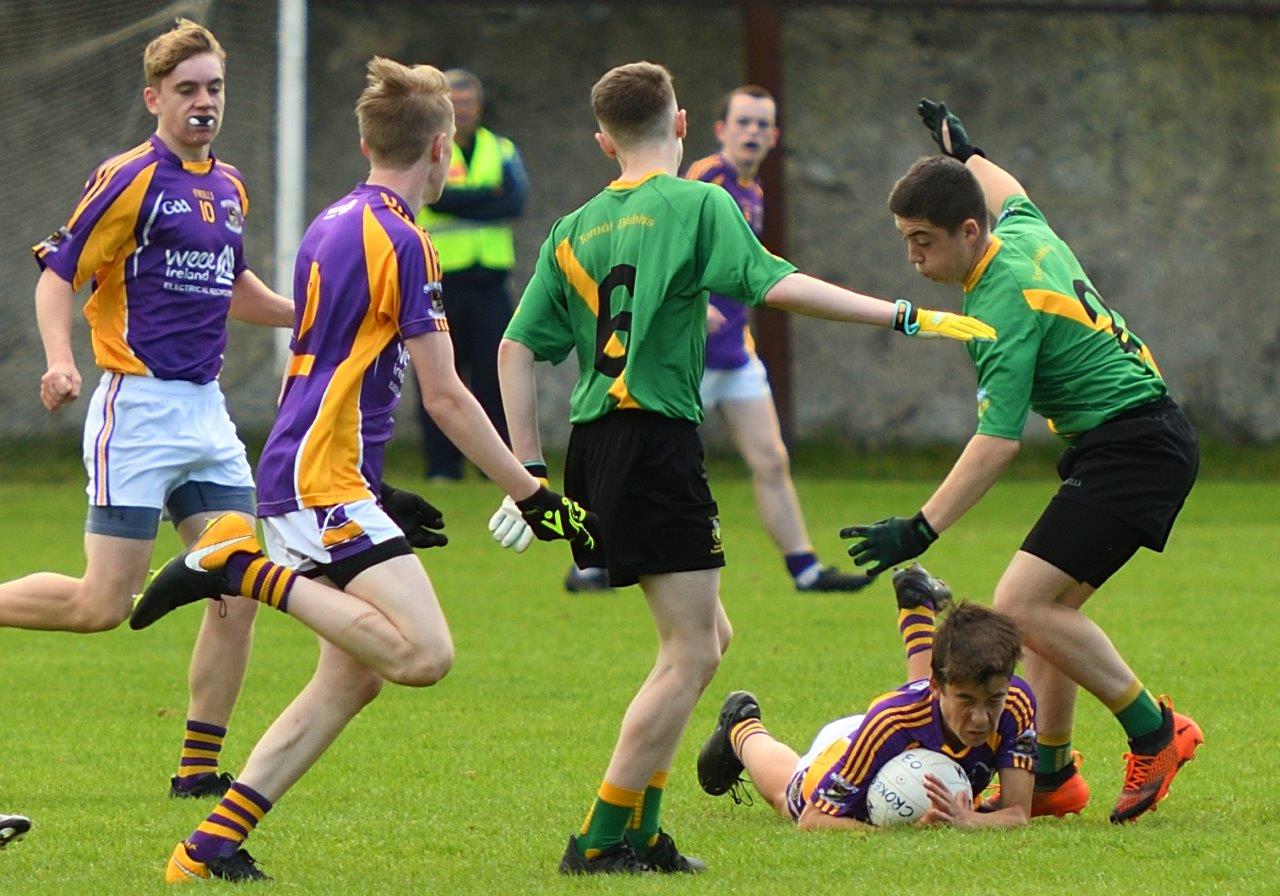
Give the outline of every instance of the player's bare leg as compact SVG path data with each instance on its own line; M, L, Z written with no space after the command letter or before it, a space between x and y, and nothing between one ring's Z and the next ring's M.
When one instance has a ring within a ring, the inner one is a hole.
M326 640L348 652L365 667L394 683L416 687L429 686L443 678L452 665L454 650L448 626L429 578L416 555L403 555L390 558L359 574L343 591L298 577L289 598L288 612Z
M610 783L631 790L643 790L656 771L669 769L694 706L718 668L721 651L720 618L724 615L718 598L719 570L703 570L641 577L641 584L658 630L659 652L655 666L629 706L622 723L620 735L605 776Z
M1060 600L1078 585L1068 574L1040 558L1018 550L995 589L994 607L1010 616L1018 626L1026 646L1108 706L1122 699L1137 679L1103 630L1080 610Z
M799 756L792 748L777 740L765 730L742 741L739 757L756 790L774 809L785 820L793 819L786 805L785 791L795 771Z
M190 700L187 717L226 727L242 686L252 647L253 625L258 606L257 602L239 598L228 598L223 604L209 603L194 647L189 667ZM190 544L200 533L209 520L222 514L218 512L205 512L190 517L178 523L177 530L184 544ZM253 517L240 513L249 525L254 525Z
M1124 727L1130 744L1124 786L1110 818L1115 823L1130 821L1151 810L1167 795L1171 782L1183 764L1192 759L1204 736L1192 718L1174 712L1168 697L1156 700L1131 671L1105 633L1078 609L1063 602L1079 586L1068 575L1040 558L1019 550L997 586L994 605L1014 618L1028 647L1103 702Z
M116 628L130 615L133 595L140 591L147 575L155 540L125 538L87 532L85 539L86 569L83 577L77 578L51 572L37 572L0 585L0 626L36 630L88 633L106 631Z
M841 572L835 568L819 566L803 517L797 493L791 476L789 455L781 434L776 408L771 394L760 397L723 400L719 405L735 446L749 467L758 514L765 529L791 567L795 558L801 558L792 574L799 589L819 591L857 591L872 581L866 576Z
M781 436L775 404L771 396L757 398L725 400L719 405L732 439L751 472L755 500L758 512L765 529L782 553L787 554L813 550L790 473L789 455Z
M237 780L276 801L314 764L352 719L379 694L384 680L340 648L320 639L320 653L316 669L310 681L267 730L254 748Z

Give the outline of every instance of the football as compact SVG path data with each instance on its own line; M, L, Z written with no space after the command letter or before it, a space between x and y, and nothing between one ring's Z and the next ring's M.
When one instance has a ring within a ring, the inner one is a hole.
M915 823L930 808L930 800L925 789L924 776L930 773L940 780L954 794L961 794L964 799L972 800L972 790L970 782L964 771L955 761L940 753L924 749L911 749L896 756L882 767L871 783L866 799L869 821L880 828Z

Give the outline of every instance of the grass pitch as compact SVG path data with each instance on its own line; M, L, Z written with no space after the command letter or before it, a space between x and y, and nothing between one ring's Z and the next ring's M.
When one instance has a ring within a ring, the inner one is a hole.
M905 676L888 580L854 596L796 594L754 514L749 482L717 466L711 480L721 506L728 558L721 591L736 631L734 645L696 713L674 770L663 820L686 850L707 860L711 871L698 878L564 880L554 871L560 853L592 800L624 707L651 663L656 641L638 589L576 598L560 590L569 552L561 545L535 544L524 557L501 551L484 528L499 496L493 487L475 481L430 492L448 519L449 547L420 554L442 596L457 646L456 667L438 687L416 691L390 686L266 819L249 844L280 892L330 894L591 892L786 893L808 892L981 894L1038 890L1061 893L1277 893L1275 703L1274 658L1280 655L1272 552L1280 542L1280 482L1206 480L1198 484L1165 556L1143 552L1104 589L1089 608L1147 684L1199 720L1207 741L1157 812L1119 830L1105 820L1123 773L1121 730L1101 706L1082 695L1076 739L1095 798L1081 818L1039 821L1013 832L922 831L798 833L759 802L747 808L701 794L693 770L696 753L727 690L746 687L759 694L769 729L802 752L823 722L857 710ZM149 630L88 636L0 631L0 809L29 814L35 826L26 840L0 853L0 895L161 893L164 859L211 806L166 798L184 721L186 663L200 613L187 607ZM962 596L983 601L1055 485L1046 478L1004 482L923 559ZM74 483L20 485L11 477L0 490L6 533L0 579L40 569L80 574L83 493ZM224 768L237 769L258 736L308 678L316 656L313 636L297 622L263 609L250 672L227 739ZM827 562L846 561L834 533L843 525L914 511L935 482L818 478L801 472L796 479L811 532ZM166 534L156 563L177 548Z

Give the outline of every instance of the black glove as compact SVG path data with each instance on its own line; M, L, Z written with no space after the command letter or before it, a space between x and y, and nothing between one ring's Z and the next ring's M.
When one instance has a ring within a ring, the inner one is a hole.
M384 482L382 486L380 502L383 509L402 531L411 547L428 548L447 545L447 536L438 530L443 529L444 519L441 511L417 494L397 489Z
M917 111L926 127L930 129L933 138L943 153L954 158L963 163L975 154L985 158L985 153L978 147L970 143L966 130L958 117L949 112L945 103L939 103L926 99L921 99L917 107Z
M598 545L599 518L571 499L554 492L542 485L534 494L515 503L537 539L544 541L564 539L588 549L593 549Z
M870 576L877 576L895 565L914 558L923 553L938 539L938 535L924 517L922 512L918 512L913 518L892 517L871 524L846 527L839 532L841 538L855 538L860 539L848 548L848 553L859 568L873 562L877 564L867 571Z

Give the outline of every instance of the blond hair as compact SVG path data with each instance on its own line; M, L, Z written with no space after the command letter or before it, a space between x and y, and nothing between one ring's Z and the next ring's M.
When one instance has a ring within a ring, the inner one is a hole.
M675 109L675 96L672 74L664 66L643 61L615 67L600 78L591 91L592 108L599 125L617 143L625 146L665 137L670 129Z
M433 135L447 131L453 114L449 83L442 72L429 65L406 66L393 60L374 56L367 65L367 85L361 94L355 109L360 135L369 147L371 156L376 163L399 169L410 167L425 155Z
M216 55L225 70L226 54L212 32L195 22L185 18L178 18L174 28L152 40L143 52L144 76L148 86L155 87L181 63L194 56L210 52Z

